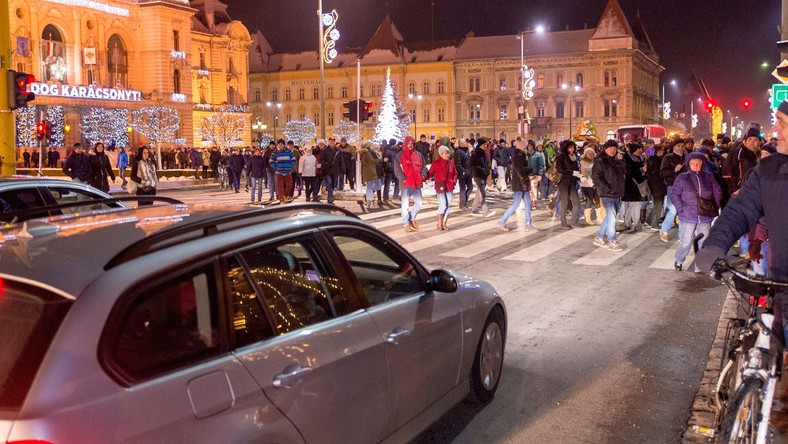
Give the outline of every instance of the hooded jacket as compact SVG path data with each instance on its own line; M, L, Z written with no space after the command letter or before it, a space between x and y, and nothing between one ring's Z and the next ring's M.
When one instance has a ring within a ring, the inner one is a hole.
M470 156L470 164L473 177L479 179L486 180L489 175L491 170L490 161L486 151L484 149L480 143L473 151Z
M407 146L407 137L406 140L406 145L400 156L401 168L404 174L404 186L416 189L421 188L423 183L422 172L424 165L424 161L422 155L416 150L410 150Z
M687 171L679 174L674 183L670 196L671 201L676 208L679 220L686 223L710 223L714 217L699 216L698 211L698 196L702 197L706 199L714 199L719 206L722 196L721 188L711 173L702 170L697 173L689 169L689 162L693 159L698 159L705 162L705 155L695 152L686 155L685 167Z
M446 189L449 193L453 191L458 177L456 167L452 160L445 160L442 158L437 158L431 165L426 178L434 178L436 182L441 181L446 181Z
M530 191L530 176L533 172L533 170L529 164L525 151L519 149L515 149L512 161L512 176L511 187L514 192L523 192Z

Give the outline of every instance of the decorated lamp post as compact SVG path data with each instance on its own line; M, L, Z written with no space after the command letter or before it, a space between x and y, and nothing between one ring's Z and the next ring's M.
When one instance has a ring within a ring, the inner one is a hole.
M336 24L338 17L336 10L332 10L331 13L323 14L322 0L318 0L318 14L320 46L320 97L321 101L320 114L320 118L321 138L326 139L325 120L325 86L324 63L330 64L337 56L336 43L340 36L339 32L336 28Z
M570 141L573 136L572 127L572 109L574 105L573 100L572 102L573 91L580 91L581 87L573 82L567 82L561 85L562 89L569 90L569 110L568 108L569 116L569 131L568 136L570 139Z

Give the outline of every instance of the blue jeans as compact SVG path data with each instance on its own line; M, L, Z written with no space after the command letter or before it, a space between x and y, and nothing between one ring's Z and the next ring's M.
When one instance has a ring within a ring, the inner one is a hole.
M257 200L262 200L263 180L262 178L251 177L251 192L250 197L253 202L255 199L255 192L257 189Z
M595 236L600 239L605 240L605 236L607 236L607 241L612 242L616 240L616 221L617 213L621 205L621 201L620 198L604 197L600 198L605 211L605 216L601 223L600 227Z
M415 220L422 204L422 193L421 189L415 189L411 187L403 187L402 190L401 215L403 222L403 226L408 226L412 220ZM409 200L411 196L415 202L412 210L410 210Z
M444 193L437 193L436 196L438 200L439 205L438 210L439 215L447 216L450 212L450 206L453 195L453 191L448 191Z
M325 186L327 190L327 197L328 201L334 201L334 189L338 181L338 177L334 175L325 175Z
M379 178L374 180L368 181L366 184L366 201L372 201L374 196L374 192L380 191L380 184L382 179Z
M473 179L469 173L466 176L458 178L459 190L459 205L461 209L466 208L467 204L470 199L470 196L473 191Z
M673 186L668 186L667 189L666 202L665 206L667 210L664 220L661 226L660 231L667 233L671 228L677 214L677 210L675 206L671 201L670 197ZM681 237L681 235L678 236Z
M693 241L697 230L697 234L704 234L704 240L708 236L711 224L707 222L692 223L686 222L682 222L682 231L680 239L680 244L675 254L675 262L682 265L692 247ZM702 247L703 239L699 243L699 247ZM696 266L695 271L698 271Z
M525 224L530 226L531 222L531 212L532 204L529 192L515 191L513 194L513 202L500 219L500 223L505 224L509 217L513 215L519 206L521 202L525 201Z
M768 259L769 241L763 241L761 245L760 252L762 258L756 264L755 261L751 261L751 265L754 272L759 276L766 277L768 272Z
M385 173L384 178L383 197L384 201L389 199L389 189L391 183L395 184L394 185L393 197L396 199L400 196L399 187L399 180L393 172L391 173Z
M275 172L270 172L266 171L266 175L269 193L269 197L270 197L272 201L275 197L277 192L277 183L275 175Z
M546 175L543 174L542 177L541 181L542 199L546 199L548 197L549 193L550 186L550 182Z

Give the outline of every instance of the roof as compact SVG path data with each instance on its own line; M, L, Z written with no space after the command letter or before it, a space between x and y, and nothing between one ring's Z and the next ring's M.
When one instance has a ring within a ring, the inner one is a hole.
M530 57L547 55L583 53L587 51L589 40L596 29L585 29L568 31L550 32L542 34L532 33L523 33L523 45L525 57ZM467 37L456 53L455 60L468 60L492 58L515 58L520 56L521 44L517 34L498 36Z

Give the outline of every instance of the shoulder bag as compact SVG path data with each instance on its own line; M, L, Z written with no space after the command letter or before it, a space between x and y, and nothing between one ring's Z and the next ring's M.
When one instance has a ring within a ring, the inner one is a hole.
M719 207L715 199L707 199L702 197L692 178L690 173L688 173L688 178L690 181L692 186L696 193L698 199L697 206L699 216L709 217L713 218L719 216Z

